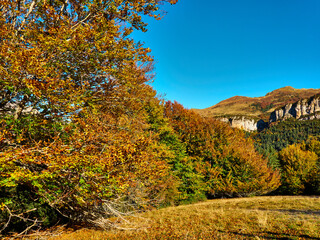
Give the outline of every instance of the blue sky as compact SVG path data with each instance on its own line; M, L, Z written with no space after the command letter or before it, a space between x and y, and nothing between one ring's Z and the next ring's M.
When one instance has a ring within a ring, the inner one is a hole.
M168 4L163 7L168 13L163 19L159 21L148 19L149 29L147 33L135 33L134 38L145 43L145 46L152 49L152 54L156 61L155 68L156 78L153 84L154 88L168 100L176 100L188 108L206 108L235 95L254 97L262 96L275 89L286 86L291 86L297 88L320 88L320 0L180 0L177 4L172 6Z

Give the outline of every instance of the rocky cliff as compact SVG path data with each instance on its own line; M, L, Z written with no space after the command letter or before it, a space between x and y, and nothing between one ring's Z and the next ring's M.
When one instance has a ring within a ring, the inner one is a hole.
M265 96L251 98L253 97L236 96L222 101L215 105L205 109L192 109L196 112L205 117L230 116L244 116L249 118L257 118L265 120L263 121L268 121L271 113L277 109L289 103L293 104L302 99L307 99L317 94L320 94L320 89L296 89L292 87L287 86L273 91L266 94Z
M260 119L250 118L243 116L230 116L228 117L217 117L217 119L224 122L229 123L231 127L236 128L242 129L248 131L252 131L263 130L269 124Z
M277 109L271 113L269 121L270 123L278 121L281 121L290 118L295 118L301 120L305 120L320 119L320 94L319 94L307 99L303 99L296 102L292 104L292 103L286 105L282 107Z
M209 108L203 109L192 109L196 112L205 117L212 117L228 123L233 127L243 129L247 131L260 131L267 127L271 123L284 120L292 117L301 120L305 120L320 119L320 89L295 89L291 87L285 87L283 88L277 89L269 93L262 97L251 98L249 97L236 96L225 100Z

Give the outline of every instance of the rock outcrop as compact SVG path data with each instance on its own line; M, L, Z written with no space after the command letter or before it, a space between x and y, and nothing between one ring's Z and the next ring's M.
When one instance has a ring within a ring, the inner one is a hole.
M295 103L291 104L288 104L281 108L277 109L271 113L269 121L269 123L286 120L286 119L291 118L295 118L301 120L305 120L320 119L320 95L316 95L308 99L304 99L300 100Z
M235 116L219 117L215 117L219 120L230 124L231 127L242 129L248 131L260 131L267 127L271 123L279 121L283 121L289 118L294 118L300 120L307 120L320 119L320 94L319 94L307 99L302 99L294 103L287 104L282 107L277 109L270 114L269 123L257 118L251 118L247 116Z
M285 120L289 118L294 118L300 120L307 120L320 119L320 89L297 89L288 86L283 88L277 89L269 93L262 97L258 97L252 98L248 97L236 96L222 101L214 106L204 109L192 109L204 117L215 118L221 121L229 123L231 127L238 128L248 131L260 131L270 126L271 123Z
M224 122L229 123L231 127L236 128L242 129L246 131L259 131L265 128L268 124L262 120L258 120L253 118L249 118L244 116L231 116L229 117L223 117L219 118L219 116L217 119Z
M192 109L196 112L205 117L233 116L241 116L259 118L263 119L264 121L268 121L271 113L277 109L282 107L286 104L292 104L302 99L307 99L320 93L320 89L296 89L292 87L288 86L273 91L268 93L264 96L258 97L253 97L235 96L222 101L210 107L203 109Z

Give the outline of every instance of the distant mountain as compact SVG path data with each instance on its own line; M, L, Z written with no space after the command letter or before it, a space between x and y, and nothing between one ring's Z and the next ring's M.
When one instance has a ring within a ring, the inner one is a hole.
M289 103L280 108L279 108L272 112L270 116L269 123L274 122L281 121L285 120L289 118L294 118L300 120L307 120L320 119L320 94L318 94L306 99L302 99L294 103Z
M294 103L302 99L309 98L319 93L320 93L320 89L296 89L292 87L288 86L273 91L261 97L254 97L254 98L242 96L235 96L220 102L214 106L204 109L193 109L201 115L207 117L238 116L242 116L260 119L268 121L271 113L278 108L282 107L287 104Z
M320 93L320 89L298 89L288 86L273 91L262 97L256 97L254 98L241 96L237 96L224 100L213 106L205 109L192 109L196 112L205 117L214 117L225 122L229 122L232 127L242 128L249 131L260 130L268 126L269 122L272 122L280 120L284 118L299 116L309 112L314 114L315 111L313 106L315 101L312 97ZM313 102L309 104L311 98Z

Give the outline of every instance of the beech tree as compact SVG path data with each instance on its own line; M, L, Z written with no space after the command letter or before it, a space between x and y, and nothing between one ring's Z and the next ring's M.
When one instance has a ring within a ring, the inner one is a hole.
M314 139L310 138L307 142L302 142L304 143L290 145L279 152L279 156L282 172L282 185L280 189L283 193L296 195L299 194L319 194L319 156L320 142Z
M142 65L152 62L152 58L148 54L150 50L135 42L127 36L135 29L146 31L146 25L141 19L141 15L147 15L157 18L161 17L157 12L160 3L165 1L152 0L142 1L37 1L11 1L1 0L1 39L0 57L1 67L1 107L15 105L15 115L17 119L26 108L32 108L50 115L71 114L89 104L96 102L115 101L128 88L146 81L146 74L136 78L137 72L144 72Z
M86 0L0 0L0 105L1 117L0 154L0 231L16 228L21 231L32 226L49 225L62 216L73 221L86 221L105 227L111 223L104 218L120 213L119 209L135 210L156 203L161 200L163 192L171 182L165 157L169 153L157 141L157 134L149 130L145 107L147 102L154 100L156 92L146 84L153 78L151 50L129 37L133 30L147 31L147 25L142 19L143 14L157 19L161 18L160 5L171 1L163 0L148 0L144 1L128 0Z
M267 166L265 159L255 152L252 143L239 131L233 130L218 122L203 118L178 104L169 102L164 104L156 97L156 93L148 84L153 78L153 59L150 55L150 50L130 37L133 30L147 31L147 25L141 18L146 15L158 19L162 18L160 6L166 2L174 4L177 0L61 0L0 0L0 210L0 234L9 231L19 231L23 233L33 227L49 226L63 219L74 222L90 223L105 228L117 225L122 216L130 212L157 206L166 200L174 203L195 201L208 196L241 196L266 193L279 187L279 175ZM110 216L116 216L115 221L110 220Z
M266 159L255 150L252 139L246 139L243 132L232 128L226 124L213 119L207 119L190 110L185 109L182 105L176 102L167 102L165 106L165 113L180 138L186 145L186 151L188 155L194 159L195 168L203 175L206 188L204 188L208 197L218 197L223 196L232 197L236 196L240 197L245 196L265 194L278 188L280 184L280 177L278 172L271 169L268 165Z

